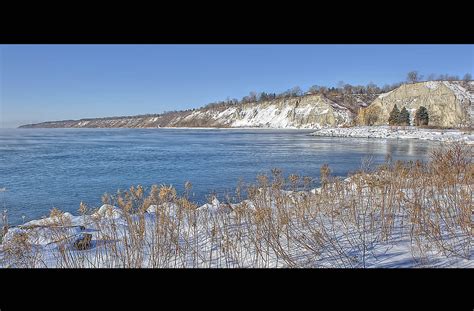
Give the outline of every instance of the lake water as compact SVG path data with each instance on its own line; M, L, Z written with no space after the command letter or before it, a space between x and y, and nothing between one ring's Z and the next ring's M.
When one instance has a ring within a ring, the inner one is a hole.
M416 140L388 140L349 138L332 138L307 136L312 131L304 130L182 129L0 129L0 189L5 187L7 191L0 194L0 207L8 209L10 223L17 224L22 222L22 216L28 221L48 214L53 207L76 214L81 200L93 208L101 205L101 197L105 192L114 193L119 189L127 189L131 185L173 184L181 192L186 180L192 183L193 201L205 204L207 195L215 191L221 199L226 192L232 194L240 178L245 182L254 182L258 173L271 174L271 168L280 168L286 176L291 173L318 178L321 164L328 163L334 175L343 176L359 168L364 157L372 156L376 163L382 163L388 153L392 158L405 160L416 159L426 160L432 147L439 143Z

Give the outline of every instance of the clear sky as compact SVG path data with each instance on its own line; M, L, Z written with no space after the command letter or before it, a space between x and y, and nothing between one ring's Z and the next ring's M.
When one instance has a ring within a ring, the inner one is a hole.
M153 113L199 107L208 103L228 98L240 98L252 91L281 92L298 85L304 90L315 84L335 87L339 81L354 84L365 84L373 82L381 86L404 80L408 71L417 70L426 76L431 73L463 76L474 71L474 45L0 45L0 127L15 127L21 124L57 120Z

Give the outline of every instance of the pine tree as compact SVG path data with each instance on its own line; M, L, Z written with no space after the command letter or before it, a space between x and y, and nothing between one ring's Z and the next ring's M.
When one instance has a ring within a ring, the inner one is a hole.
M398 119L398 125L410 125L410 116L408 110L404 106L400 112Z
M398 125L399 116L400 112L396 104L395 104L391 112L390 111L389 120L388 118L389 125Z
M417 110L415 114L415 123L417 126L424 125L428 125L429 119L428 111L424 106L420 106Z

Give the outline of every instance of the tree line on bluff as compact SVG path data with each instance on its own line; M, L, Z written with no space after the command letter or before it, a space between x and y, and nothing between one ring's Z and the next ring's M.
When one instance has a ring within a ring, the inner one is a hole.
M248 95L241 98L240 100L236 98L230 99L229 97L225 100L210 103L198 109L210 110L211 109L223 109L240 104L257 103L279 99L297 98L305 95L320 94L325 96L332 100L338 99L337 102L341 103L355 113L357 113L357 107L352 105L358 102L352 95L361 96L370 102L376 98L379 94L385 93L395 89L406 83L414 83L426 81L461 81L460 77L456 75L442 74L429 74L424 81L424 76L417 71L411 71L407 73L406 81L399 82L391 84L386 84L381 87L372 82L365 85L352 85L343 81L339 81L336 87L329 87L317 85L313 85L305 91L301 87L296 86L281 93L267 92L259 92L251 91ZM180 111L175 110L171 111L165 111L160 114L152 114L143 116L157 116L170 115L182 112L191 112L197 110L196 108L190 108ZM466 73L461 80L466 83L472 80L472 74Z
M460 77L456 75L442 74L430 74L424 80L424 76L417 71L411 71L407 73L406 81L399 82L391 84L386 84L380 87L371 82L366 85L352 85L343 81L339 81L336 87L329 87L317 85L313 85L305 92L298 85L282 93L277 93L257 92L253 91L239 100L235 98L233 99L227 98L226 100L210 103L204 106L203 109L223 108L239 104L254 103L258 103L278 99L283 99L299 97L304 95L317 94L321 94L325 96L364 95L372 96L388 92L397 88L406 83L414 83L426 81L461 81ZM472 81L472 76L469 72L463 76L462 81L467 82Z
M294 98L300 97L305 95L320 94L331 100L335 101L347 108L356 115L360 106L360 99L366 103L372 102L379 94L388 92L397 88L406 83L414 83L426 81L461 81L460 76L445 74L438 75L434 74L428 75L426 80L422 80L424 76L417 71L410 71L406 77L406 81L389 84L380 87L371 82L366 85L352 85L342 81L338 82L337 87L329 87L317 85L313 85L305 92L298 85L282 93L258 92L253 91L240 99L233 99L227 98L226 100L210 103L200 108L192 108L180 110L165 111L161 113L136 115L132 116L122 116L98 118L89 118L81 119L80 121L126 119L134 118L165 117L169 118L184 113L190 113L197 110L224 109L235 105L251 103L259 103L272 100ZM461 80L466 83L472 80L472 74L466 73ZM371 126L370 116L367 116L366 124Z

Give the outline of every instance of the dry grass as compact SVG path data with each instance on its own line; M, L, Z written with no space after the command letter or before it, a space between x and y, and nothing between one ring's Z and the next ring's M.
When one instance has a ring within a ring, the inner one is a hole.
M81 204L80 211L86 227L96 229L92 249L84 251L73 250L70 241L70 224L61 211L53 210L52 239L61 242L48 245L50 258L45 258L40 246L33 244L28 230L4 244L3 266L20 267L122 267L126 268L145 267L224 267L367 267L378 261L377 247L407 237L413 259L420 266L430 266L433 253L452 258L470 259L471 254L474 166L472 162L472 148L457 143L434 152L429 162L392 162L389 158L384 165L374 167L369 160L364 162L359 171L353 173L348 180L333 177L328 165L321 167L321 188L310 192L311 178L291 175L285 180L280 170L274 169L270 176L259 175L255 184L245 187L238 185L233 203L232 199L213 208L210 195L208 209L199 207L187 198L193 186L187 182L184 193L180 194L171 186L153 186L148 191L140 186L112 195L104 195L103 203L115 205L101 215ZM245 201L241 193L248 193ZM149 213L150 207L155 207L153 212Z

